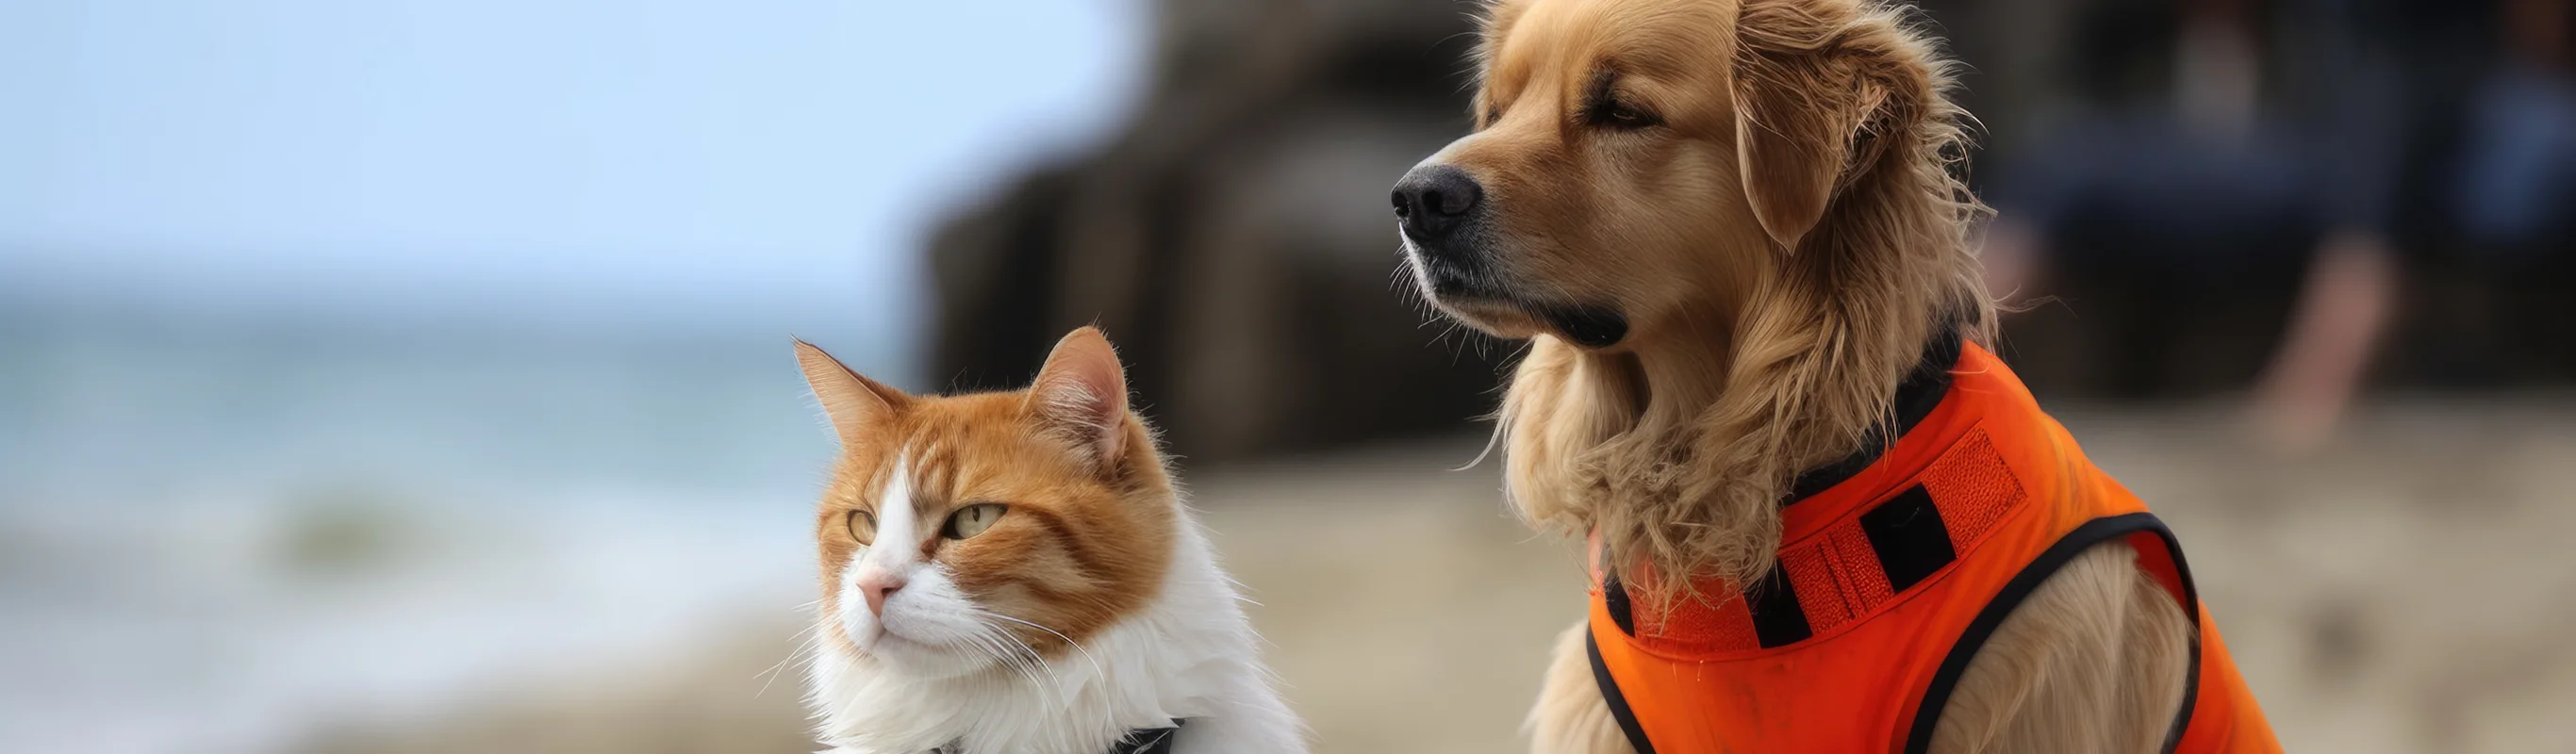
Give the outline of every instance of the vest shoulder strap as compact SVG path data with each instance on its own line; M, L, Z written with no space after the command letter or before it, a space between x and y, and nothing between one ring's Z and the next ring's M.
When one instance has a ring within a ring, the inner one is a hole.
M2097 545L2126 537L2139 552L2140 566L2159 579L2174 594L2192 625L2199 626L2199 601L2179 544L2168 527L2152 514L2141 512L2095 518L2068 532L2017 573L1978 613L1944 656L1913 715L1903 751L1907 754L1926 754L1937 723L1968 664L2003 622L2029 595L2075 557ZM2199 687L2200 641L2196 630L2190 642L2189 669L2184 696L2161 751L2172 752L2192 717Z
M1587 628L1584 633L1588 661L1596 682L1616 723L1638 754L1655 754L1655 749L1604 660L1600 651L1597 637Z

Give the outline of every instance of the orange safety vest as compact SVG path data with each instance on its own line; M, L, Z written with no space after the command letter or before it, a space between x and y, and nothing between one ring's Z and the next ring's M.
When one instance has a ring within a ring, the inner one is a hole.
M1917 370L1945 379L1890 448L1843 479L1785 507L1779 560L1764 583L1748 591L1713 583L1652 616L1652 603L1633 598L1594 537L1589 651L1596 679L1621 727L1641 754L1717 754L1721 752L1926 752L1941 712L1971 657L2017 604L2063 564L2096 544L2124 537L2137 550L2139 568L2159 579L2197 625L2192 678L2164 750L2189 754L2281 751L2199 599L2175 537L2136 497L2086 460L2067 431L2040 410L2026 389L1999 359L1977 346L1953 342L1956 368ZM1632 567L1630 581L1653 576Z

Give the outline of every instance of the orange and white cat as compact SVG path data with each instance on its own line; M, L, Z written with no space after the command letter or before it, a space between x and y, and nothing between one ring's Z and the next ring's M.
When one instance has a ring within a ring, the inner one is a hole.
M1108 340L1087 326L1064 337L1027 391L915 397L860 376L810 344L797 342L798 359L843 448L816 520L822 580L821 644L808 673L822 741L840 754L1091 754L1138 752L1271 754L1307 751L1302 725L1277 695L1232 581L1220 569L1206 535L1179 497L1148 427L1129 411L1123 370Z

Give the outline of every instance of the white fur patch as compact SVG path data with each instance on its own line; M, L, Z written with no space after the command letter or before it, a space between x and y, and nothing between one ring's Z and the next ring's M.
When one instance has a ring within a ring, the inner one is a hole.
M1174 560L1154 603L1098 633L1064 657L1042 661L1004 631L1011 619L985 612L960 591L939 565L921 561L919 544L937 528L922 526L911 508L908 458L900 461L881 501L876 545L861 550L839 578L841 615L824 617L824 630L845 630L859 653L828 641L809 666L810 700L820 717L819 739L838 754L918 754L954 744L965 754L1099 754L1132 729L1165 727L1186 718L1173 743L1181 753L1297 754L1307 751L1302 725L1277 694L1234 585L1221 571L1204 534L1184 505L1179 513ZM870 614L856 585L863 568L903 569L910 581L885 601L882 620Z

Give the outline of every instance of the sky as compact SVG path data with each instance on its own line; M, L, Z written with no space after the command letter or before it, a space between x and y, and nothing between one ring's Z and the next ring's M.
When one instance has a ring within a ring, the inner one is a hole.
M190 312L283 308L311 316L564 317L849 333L856 338L904 338L922 325L921 238L940 218L1034 161L1096 143L1133 101L1148 29L1139 0L1035 0L995 3L882 0L397 0L0 0L0 292L110 306Z

